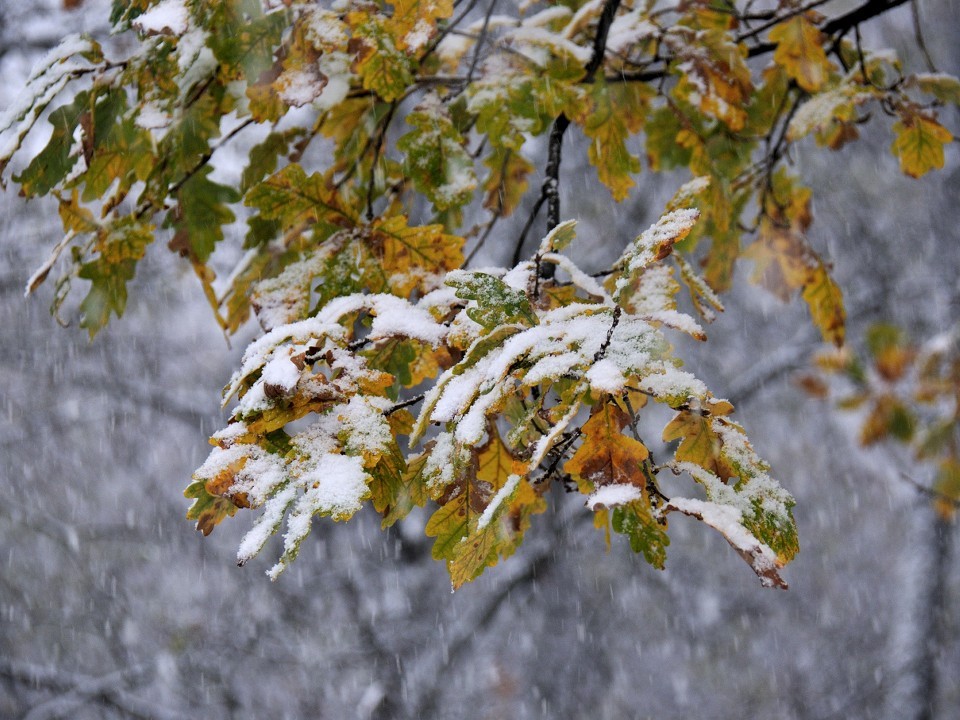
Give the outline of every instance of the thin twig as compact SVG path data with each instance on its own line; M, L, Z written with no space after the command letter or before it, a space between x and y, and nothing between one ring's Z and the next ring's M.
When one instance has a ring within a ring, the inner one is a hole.
M386 134L393 116L399 103L393 102L390 107L379 130L373 152L371 163L370 176L367 191L367 202L366 217L368 221L372 221L374 217L373 206L373 194L375 187L376 167L379 160L380 154Z
M955 508L960 508L960 499L957 498L927 486L915 480L903 472L899 477L903 480L919 493L926 496L931 499L948 504Z
M512 259L512 265L516 266L520 261L525 240L530 231L541 208L546 199L546 195L542 187L541 192L531 211L527 221L519 236L515 245L514 253Z
M934 73L938 72L926 45L922 30L921 21L919 11L919 4L918 0L911 0L911 10L915 40L923 56L926 65L929 72Z
M471 61L466 80L467 84L472 82L475 71L480 58L482 47L487 37L489 27L489 23L498 0L491 0L484 18L483 24L474 48L474 52Z
M422 401L425 396L425 392L404 401L399 402L384 411L383 415L388 416L399 410L416 404Z

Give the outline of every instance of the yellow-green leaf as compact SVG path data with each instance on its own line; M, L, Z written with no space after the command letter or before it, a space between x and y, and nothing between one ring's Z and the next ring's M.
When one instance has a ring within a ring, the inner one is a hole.
M931 170L944 167L944 145L952 141L953 135L935 120L921 115L908 115L893 125L893 131L897 135L890 149L899 160L901 170L910 177L919 178Z
M831 278L825 264L821 263L811 272L803 290L802 297L808 306L814 323L820 331L824 339L835 344L839 347L843 345L845 334L845 312L842 291L835 281Z
M774 27L769 34L770 41L778 45L774 53L774 61L785 69L788 74L807 92L816 92L823 86L833 69L833 65L829 60L823 47L824 37L818 28L803 15L798 15Z

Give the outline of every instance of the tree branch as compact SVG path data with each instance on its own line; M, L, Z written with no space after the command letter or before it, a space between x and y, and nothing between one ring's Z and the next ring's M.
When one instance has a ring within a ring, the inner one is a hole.
M867 2L840 16L826 21L819 29L826 35L843 35L857 25L885 13L911 1L912 0L868 0ZM661 68L637 73L613 75L606 77L607 82L648 82L664 78L669 74L668 69L670 58L664 58L666 65ZM758 57L773 52L777 47L775 43L765 42L750 47L746 54L748 58ZM771 24L776 24L794 15L790 14L773 20Z
M25 720L38 720L42 718L70 717L81 706L98 699L130 717L146 720L172 720L183 717L180 714L144 701L125 690L123 686L146 675L151 668L142 665L115 671L99 677L70 672L23 662L0 658L0 676L20 683L43 687L64 693L34 706L25 716Z

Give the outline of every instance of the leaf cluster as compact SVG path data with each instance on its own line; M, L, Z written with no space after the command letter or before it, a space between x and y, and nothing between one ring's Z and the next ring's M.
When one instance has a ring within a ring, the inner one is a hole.
M742 257L753 263L753 279L784 299L799 293L825 340L844 345L844 299L829 264L808 241L814 194L789 167L794 146L808 138L833 151L849 144L873 113L892 118L892 150L905 174L916 178L942 166L952 134L938 117L941 106L960 102L960 80L939 73L905 73L898 59L862 47L858 25L898 4L876 1L830 19L804 4L782 2L759 14L740 3L619 0L524 3L514 7L445 0L285 0L138 0L114 3L111 17L122 54L89 38L69 37L37 67L22 98L0 118L0 180L42 116L51 128L45 147L12 175L25 197L56 197L65 235L28 284L35 289L60 262L55 313L75 281L84 286L78 321L92 336L126 309L127 287L154 238L189 261L225 334L256 317L265 333L251 344L225 395L238 403L186 494L196 501L188 514L205 533L239 508L262 509L239 554L245 563L286 523L277 574L294 559L317 514L345 521L369 502L390 526L419 505L432 507L426 528L457 587L514 551L553 484L564 484L584 495L598 525L622 534L656 567L664 564L669 512L688 514L719 530L768 585L783 585L777 570L797 552L791 497L772 480L723 401L680 367L664 331L706 339L702 326L677 303L682 285L702 319L712 319ZM629 198L638 172L683 168L689 175L658 222L635 239L606 274L586 275L564 251L575 235L573 222L559 222L563 138L569 128L587 138L587 159L615 201ZM660 433L674 457L658 464L641 436L650 402L675 413ZM228 276L217 278L218 250L239 226L246 252ZM468 261L489 239L514 260L508 268L472 271ZM704 499L674 497L663 478L682 473L703 487ZM546 234L531 259L525 260L526 239L546 205ZM518 236L503 231L502 218L529 213Z

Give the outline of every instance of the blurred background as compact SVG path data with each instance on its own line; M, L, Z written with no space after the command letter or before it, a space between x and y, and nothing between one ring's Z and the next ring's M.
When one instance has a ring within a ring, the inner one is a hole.
M24 284L61 235L55 204L20 201L12 187L0 194L0 705L1 718L660 718L953 718L960 703L960 578L954 526L935 522L929 503L902 475L928 483L930 471L892 450L858 448L858 417L801 392L795 378L820 342L801 302L785 304L745 282L738 283L705 346L683 345L683 355L717 395L732 399L755 446L796 500L802 553L785 571L789 592L767 591L719 535L684 518L674 519L667 570L653 570L617 536L609 552L577 499L551 494L552 511L537 517L520 552L452 595L444 566L432 560L422 512L383 534L375 515L363 514L348 525L319 521L298 560L275 584L263 574L278 554L275 544L242 569L235 566L235 550L252 517L241 514L203 539L185 518L184 486L208 453L207 436L225 422L218 394L256 328L247 328L227 347L188 265L158 246L140 266L125 315L92 342L75 326L63 330L49 313L52 283L24 300ZM902 176L890 154L886 117L865 127L864 139L833 153L804 144L794 164L816 193L811 241L831 263L845 292L852 340L877 320L895 320L919 340L954 326L960 306L960 159L954 142L945 169L917 181ZM683 178L643 173L636 201L617 207L573 141L562 170L575 178L564 197L563 216L581 218L579 260L588 270L608 266L626 242L651 223ZM33 64L68 31L107 35L108 2L0 2L0 110L14 100ZM924 0L919 6L929 54L941 70L960 73L960 39L953 0ZM921 68L908 4L869 25L867 43L897 48L910 67ZM479 264L504 263L512 250L491 242ZM949 107L942 121L956 132L959 113Z

